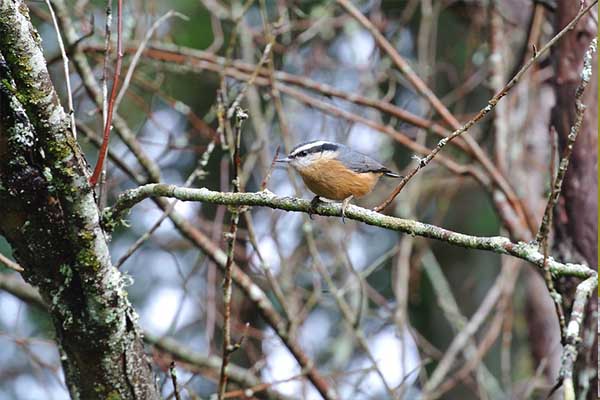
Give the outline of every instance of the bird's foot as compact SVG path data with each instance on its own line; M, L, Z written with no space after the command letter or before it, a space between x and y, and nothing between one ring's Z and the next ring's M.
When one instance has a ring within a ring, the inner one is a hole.
M342 216L342 221L345 225L345 212L350 202L353 198L353 196L352 195L347 198L343 200L342 204L342 208L341 212Z
M312 214L316 212L316 208L321 201L321 200L319 196L315 196L311 201L310 203L310 207L308 212L310 220L314 219L313 218Z

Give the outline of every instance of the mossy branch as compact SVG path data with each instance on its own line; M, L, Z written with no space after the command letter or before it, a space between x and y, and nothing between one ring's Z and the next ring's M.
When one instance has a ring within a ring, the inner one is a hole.
M124 218L126 212L136 204L147 198L158 197L175 198L182 201L189 201L236 206L259 206L288 211L301 212L330 217L341 217L341 203L320 203L313 209L309 200L290 197L280 197L267 190L253 193L237 193L212 191L206 188L193 189L164 184L148 184L127 191L120 195L114 206L104 210L103 217L104 226L111 228ZM537 245L520 242L515 243L503 236L483 237L467 235L417 221L398 218L389 216L350 204L346 210L346 218L382 228L438 240L454 245L472 249L483 250L516 257L542 268L544 257ZM553 276L573 276L585 279L595 275L595 271L583 264L561 263L548 256L548 265Z

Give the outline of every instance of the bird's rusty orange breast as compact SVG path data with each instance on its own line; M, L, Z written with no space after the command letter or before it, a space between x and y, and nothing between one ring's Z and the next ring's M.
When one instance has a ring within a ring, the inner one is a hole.
M340 161L333 159L327 159L323 158L314 162L309 166L297 169L307 187L315 194L322 197L333 200L342 200L351 196L356 198L361 197L370 192L373 188L382 174L370 172L364 173L358 173L350 170L343 165Z

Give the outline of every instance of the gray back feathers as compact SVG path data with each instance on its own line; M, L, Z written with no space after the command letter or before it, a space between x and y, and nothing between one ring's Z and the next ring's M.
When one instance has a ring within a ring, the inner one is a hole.
M347 167L355 172L361 173L372 172L380 172L391 177L400 177L399 175L394 173L377 161L364 154L355 151L344 145L339 145L338 150L339 154L337 158Z

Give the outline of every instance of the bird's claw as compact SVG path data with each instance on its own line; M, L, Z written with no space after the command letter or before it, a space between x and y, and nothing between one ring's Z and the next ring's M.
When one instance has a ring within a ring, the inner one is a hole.
M343 200L342 205L341 214L342 218L342 222L345 224L346 209L348 206L353 197L354 196L351 196Z
M310 207L308 213L310 219L313 220L313 213L317 212L316 211L316 208L320 201L321 201L319 197L320 196L315 196L311 201L310 203Z

